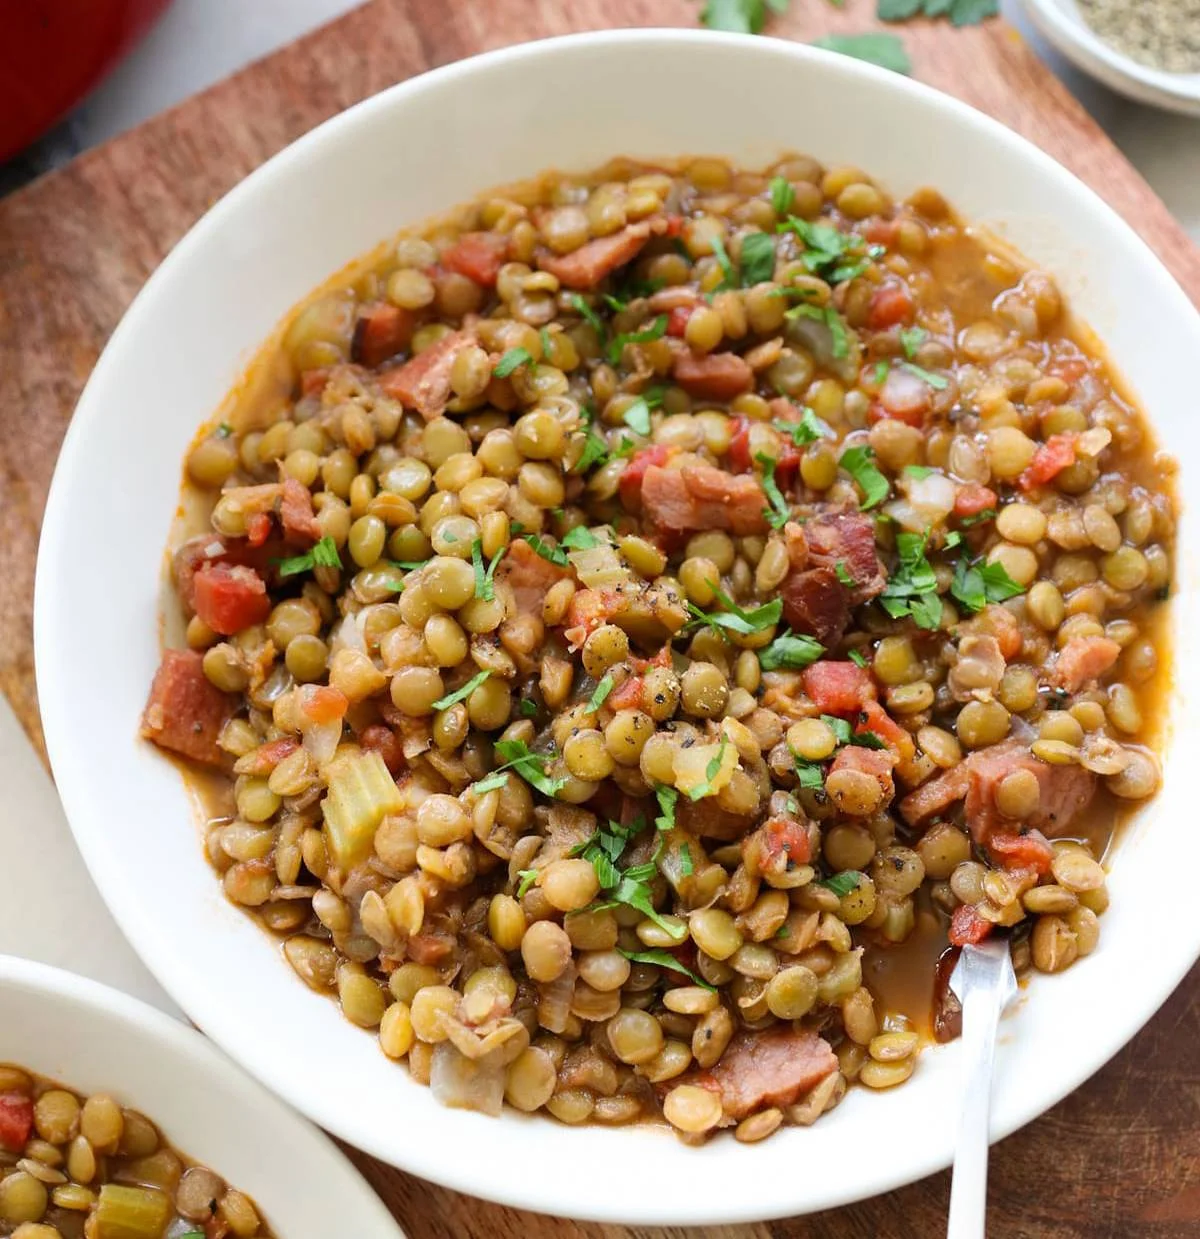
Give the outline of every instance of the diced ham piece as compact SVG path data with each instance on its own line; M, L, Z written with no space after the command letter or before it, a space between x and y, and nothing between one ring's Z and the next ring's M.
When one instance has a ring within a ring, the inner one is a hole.
M507 258L509 239L506 235L491 232L464 233L456 242L443 252L440 258L441 265L448 270L464 276L485 287L494 287L500 270Z
M641 492L646 472L652 466L664 466L670 458L671 449L665 445L657 444L639 450L630 457L618 481L618 486L622 503L629 512L639 513L641 509Z
M650 521L662 531L687 532L719 529L728 530L739 536L765 533L768 527L764 512L766 505L765 496L757 480L748 475L733 475L711 466L696 464L674 469L652 466L645 471L641 492L643 510Z
M34 1112L33 1099L27 1095L17 1092L7 1092L0 1095L0 1148L13 1153L21 1152L28 1140L32 1131Z
M539 253L536 260L540 268L551 273L567 288L577 290L588 290L596 287L605 277L634 259L652 236L666 232L669 225L664 216L629 225L617 232L588 242L571 253L558 255L545 251Z
M174 584L182 602L190 610L194 610L194 581L196 573L206 566L224 560L230 546L225 539L214 532L196 536L183 543L174 554L171 567Z
M203 764L221 766L226 765L226 756L217 744L218 735L235 710L235 699L219 690L204 676L201 653L195 651L166 650L155 675L142 719L141 734L161 747Z
M1098 679L1114 665L1121 652L1121 648L1114 640L1101 636L1072 637L1057 655L1046 677L1051 685L1071 693L1076 692L1089 682Z
M540 556L526 540L518 538L510 543L507 551L496 570L497 580L507 583L513 592L520 612L533 614L540 617L545 596L551 587L570 574L570 570L554 564Z
M379 752L390 774L394 776L402 770L405 765L401 740L393 729L381 723L368 725L359 735L358 740L363 750Z
M213 631L223 635L232 635L252 625L265 621L272 608L264 580L253 569L240 565L217 563L204 565L195 574L192 582L195 612Z
M1048 872L1054 857L1054 850L1040 831L1032 831L1026 834L1002 831L994 831L988 842L988 849L1002 867L1031 869L1039 875Z
M447 335L403 364L384 371L379 378L379 388L387 395L398 400L406 407L414 409L428 421L442 413L451 395L450 376L455 359L461 350L475 342L476 337L472 331L460 330Z
M729 402L738 396L752 390L754 383L754 372L743 358L731 352L722 352L699 356L689 351L680 353L674 362L673 375L676 382L693 397L704 401Z
M850 606L855 606L877 596L886 587L886 574L876 551L874 523L870 517L854 510L824 512L814 516L802 526L808 550L809 566L836 569L839 563L854 582L848 588Z
M835 644L849 624L850 612L846 591L832 568L817 568L789 574L780 587L784 617L789 626L797 632L812 636L826 646Z
M351 356L353 361L373 369L407 348L411 341L416 321L415 313L387 302L376 302L363 307L356 321L351 346Z
M1053 838L1067 834L1075 818L1088 805L1096 788L1096 776L1076 765L1050 765L1033 756L1024 742L1014 738L972 753L965 761L922 785L900 801L900 813L910 825L919 825L964 799L967 826L976 842L986 845L996 831L1012 832L1014 823L1002 816L995 803L995 792L1001 780L1018 769L1033 772L1040 786L1040 808L1021 824Z
M304 545L310 545L321 538L321 530L314 513L311 494L307 488L295 478L289 477L283 481L280 517L284 532L288 539Z
M822 659L803 670L801 678L805 693L822 712L840 716L849 716L861 710L867 701L875 699L876 689L868 671L851 661Z
M956 908L952 916L948 939L953 946L961 946L981 943L991 932L994 926L981 916L971 904L964 904Z
M725 1114L736 1121L764 1107L790 1105L837 1068L837 1059L828 1043L811 1030L776 1027L763 1031L738 1034L731 1042L720 1059L708 1074L720 1093Z

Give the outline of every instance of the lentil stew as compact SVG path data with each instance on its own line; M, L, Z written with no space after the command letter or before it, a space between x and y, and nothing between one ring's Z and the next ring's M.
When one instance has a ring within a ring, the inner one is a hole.
M168 1145L152 1121L102 1092L87 1097L21 1067L0 1063L0 1236L30 1239L271 1239L251 1198L229 1186L212 1170L193 1163Z
M572 1123L665 1117L686 1141L729 1126L745 1142L818 1118L855 1082L887 1089L913 1073L926 1029L954 1034L941 949L1006 933L1019 971L1058 972L1095 948L1107 898L1102 854L1122 808L1153 796L1161 779L1155 748L1169 663L1160 622L1171 584L1175 515L1170 462L1049 278L962 224L932 189L896 203L863 172L792 156L759 173L703 157L671 169L617 162L588 177L549 176L494 194L390 243L304 304L282 327L249 383L195 442L186 461L185 509L204 526L175 549L170 574L187 623L179 648L165 651L142 722L144 735L206 773L206 848L230 898L280 936L288 963L447 1104L497 1114L505 1103Z

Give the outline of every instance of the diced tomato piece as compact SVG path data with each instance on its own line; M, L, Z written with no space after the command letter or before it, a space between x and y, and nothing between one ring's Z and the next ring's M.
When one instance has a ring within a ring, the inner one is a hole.
M1088 371L1088 362L1083 357L1063 357L1054 359L1044 368L1046 373L1058 378L1071 385L1079 381Z
M631 654L630 661L635 670L640 673L644 673L652 667L667 668L672 667L671 649L670 645L664 645L651 659L644 659Z
M260 512L252 515L247 523L247 538L249 545L256 548L262 546L270 536L272 529L272 522L269 514Z
M782 817L772 817L763 825L761 837L761 863L765 866L782 853L786 855L790 863L800 864L807 863L811 858L811 840L806 827L797 819Z
M684 336L686 326L694 307L684 306L676 306L669 313L666 331L668 335L679 338Z
M690 352L678 354L674 363L673 376L678 384L696 399L723 402L731 401L739 395L751 391L754 385L754 372L743 358L731 352L711 353L704 356Z
M304 714L315 723L322 724L336 721L344 717L349 704L346 695L333 686L307 685L301 692L301 708Z
M359 735L359 743L364 750L379 752L390 774L394 776L404 767L404 761L402 743L399 737L391 728L383 724L378 723L367 726Z
M866 239L873 244L883 245L890 248L894 246L898 237L899 222L895 220L888 220L881 217L873 217L864 225L863 234Z
M915 755L915 744L911 735L875 700L868 700L861 707L855 729L856 734L870 732L878 736L901 761L911 760Z
M733 428L729 447L727 455L730 466L738 472L746 472L751 468L749 431L750 427L750 420L743 416L738 416L733 419Z
M897 280L886 280L872 295L868 306L867 323L871 329L885 329L910 320L914 310L913 298L906 285Z
M999 498L995 491L988 487L973 483L968 483L959 486L956 491L954 513L960 518L972 518L989 509L995 509Z
M988 849L999 859L999 863L1006 869L1017 867L1032 869L1040 875L1049 871L1055 853L1048 841L1038 831L1023 835L1014 833L997 831L991 834L987 843Z
M21 1152L29 1138L33 1123L33 1101L31 1097L19 1092L0 1093L0 1147L11 1152Z
M952 916L948 937L951 945L962 946L969 944L977 944L983 940L991 933L993 926L978 913L973 905L963 904L955 910Z
M407 945L407 957L418 964L436 964L447 958L455 948L455 940L447 935L431 932L423 932L410 936Z
M315 395L323 391L329 380L330 374L330 367L318 367L303 371L300 378L300 389L303 396Z
M1019 476L1018 483L1022 490L1027 490L1050 481L1062 471L1076 462L1076 434L1065 433L1053 435L1038 447L1030 464Z
M214 631L222 635L232 635L252 625L265 621L272 608L264 580L252 568L218 563L206 565L196 572L193 580L194 606L197 615Z
M629 460L620 477L618 485L622 503L627 510L635 513L641 510L641 490L646 472L652 466L664 466L670 457L670 449L664 445L653 445L637 451Z
M374 369L409 346L416 323L416 316L413 311L396 306L388 302L378 302L363 307L356 322L352 343L353 360Z
M612 691L605 703L615 710L631 709L640 707L642 703L643 681L640 676L631 676L618 687Z
M840 716L853 714L863 709L866 702L876 697L876 690L868 672L851 661L821 660L802 671L802 681L805 692L821 711Z
M473 232L464 234L441 255L441 263L447 269L464 276L485 287L495 287L499 271L507 259L508 247L508 237L490 232Z
M254 751L252 766L247 768L239 764L238 771L240 773L264 777L270 774L281 761L300 747L299 742L291 737L285 737L264 744Z
M280 514L283 530L288 539L305 546L315 543L321 536L321 527L316 519L310 492L297 478L288 477L283 481Z
M620 592L614 589L587 589L576 590L568 607L564 635L573 648L579 648L593 631L622 609L624 601Z
M666 215L665 235L672 238L677 237L681 234L684 221L683 216L679 214L674 213Z

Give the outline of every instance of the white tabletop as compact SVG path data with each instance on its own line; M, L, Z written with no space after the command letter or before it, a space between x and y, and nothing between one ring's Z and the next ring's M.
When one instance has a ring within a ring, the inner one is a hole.
M175 1011L174 1006L127 946L93 886L77 853L52 784L31 749L6 702L0 696L0 779L6 791L0 818L0 862L6 874L19 874L19 881L6 883L6 910L0 921L0 952L22 955L82 972ZM106 140L355 5L354 0L176 0L162 19L127 61L94 93L37 157L50 165L77 150ZM1004 0L1005 15L1021 28L1151 184L1192 235L1200 242L1200 121L1172 116L1126 101L1070 68L1030 31L1015 0Z

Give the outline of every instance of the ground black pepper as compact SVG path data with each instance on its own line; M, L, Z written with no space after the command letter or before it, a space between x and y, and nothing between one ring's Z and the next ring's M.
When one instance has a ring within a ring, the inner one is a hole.
M1097 34L1119 51L1148 66L1175 73L1200 73L1200 0L1078 0L1079 9L1084 19Z

